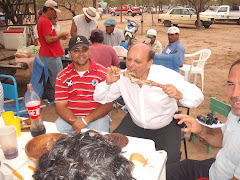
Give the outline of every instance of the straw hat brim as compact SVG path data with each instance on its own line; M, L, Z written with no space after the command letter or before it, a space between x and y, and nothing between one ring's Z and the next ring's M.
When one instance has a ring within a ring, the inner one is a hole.
M98 12L96 12L96 16L94 17L90 16L87 12L87 9L89 8L83 8L83 11L84 13L89 19L94 20L98 20L100 16Z

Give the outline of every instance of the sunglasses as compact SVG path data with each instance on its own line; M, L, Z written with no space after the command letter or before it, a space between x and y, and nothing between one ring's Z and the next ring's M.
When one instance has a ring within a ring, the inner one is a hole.
M70 50L76 54L84 53L88 51L88 48L84 47L83 48L79 49L81 48L76 48L72 50Z

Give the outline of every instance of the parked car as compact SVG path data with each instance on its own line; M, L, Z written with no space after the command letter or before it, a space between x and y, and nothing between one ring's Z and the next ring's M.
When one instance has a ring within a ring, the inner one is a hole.
M236 21L239 25L240 23L240 11L230 11L230 6L228 5L223 5L219 6L215 11L209 11L201 12L200 15L210 16L214 17L216 21Z
M159 13L161 13L159 14L165 13L171 9L173 7L166 5L162 5L162 7Z
M173 8L164 14L159 14L158 18L158 22L163 22L164 26L168 27L172 26L170 25L172 24L177 26L179 24L188 24L197 25L197 16L195 10L191 8L185 8L179 7L181 8ZM203 27L208 28L214 23L214 17L208 16L204 16L200 15L201 26L205 26Z
M138 14L140 15L142 14L142 10L138 7L135 7L131 5L123 5L122 8L122 14L127 15L134 16ZM111 8L110 10L110 14L113 16L118 15L121 13L121 7L118 7L114 9Z

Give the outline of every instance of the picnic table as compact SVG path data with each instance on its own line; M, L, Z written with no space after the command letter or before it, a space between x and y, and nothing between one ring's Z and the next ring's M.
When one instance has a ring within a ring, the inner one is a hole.
M165 150L157 151L155 149L155 144L153 140L127 136L129 141L126 147L123 148L123 155L129 160L131 153L140 153L148 159L148 163L147 163L146 167L135 167L133 171L133 176L138 180L144 180L148 179L155 180L166 180L166 168L167 154ZM33 172L28 166L36 167L38 165L31 161L25 152L25 146L32 138L30 132L21 132L21 136L17 137L18 149L19 155L15 159L7 160L4 156L2 150L0 150L0 158L3 164L5 162L17 170L18 173L22 175L26 179L31 180ZM0 174L1 172L6 180L9 179L17 180L18 178L6 167L2 165L0 168ZM55 123L43 121L46 128L46 133L58 133ZM0 127L4 125L2 117L0 117ZM88 130L90 129L82 129L82 133ZM103 132L99 133L107 134Z

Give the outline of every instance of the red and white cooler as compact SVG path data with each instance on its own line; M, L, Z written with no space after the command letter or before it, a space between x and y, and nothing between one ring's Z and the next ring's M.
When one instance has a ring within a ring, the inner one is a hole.
M3 36L5 49L14 50L18 50L16 49L20 46L27 46L27 41L26 26L9 26L7 30L3 31Z

